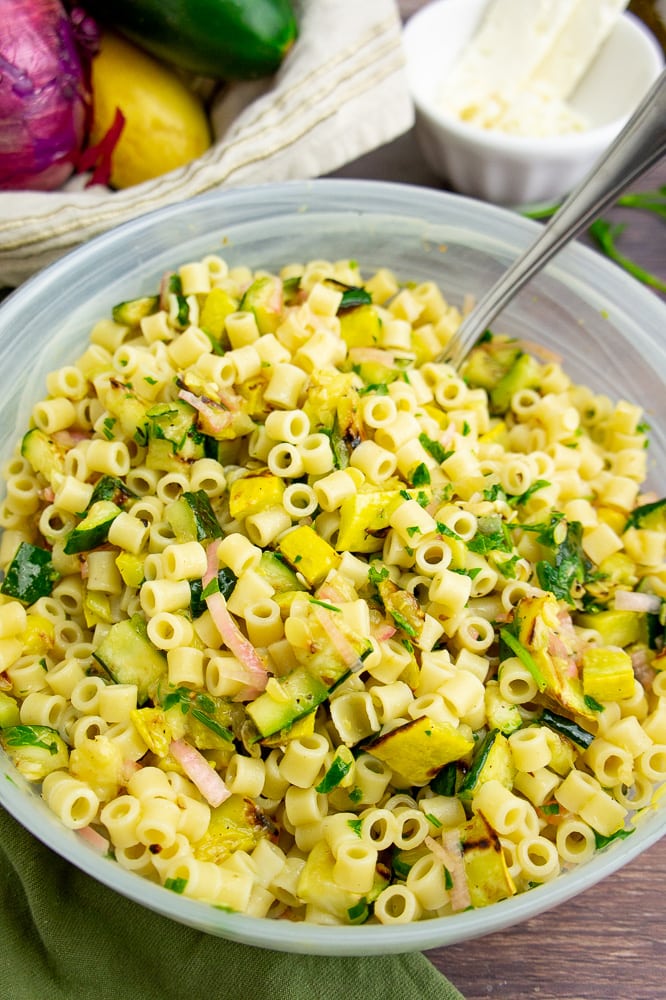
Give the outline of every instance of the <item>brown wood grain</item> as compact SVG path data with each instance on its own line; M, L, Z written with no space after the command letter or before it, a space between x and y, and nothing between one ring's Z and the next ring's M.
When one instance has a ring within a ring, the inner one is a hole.
M476 940L430 951L427 956L458 988L468 1000L666 1000L666 837L623 869L571 901L511 929ZM409 134L339 170L335 175L388 180L445 188L444 183L431 172L420 155L413 133ZM615 208L604 217L627 226L618 243L621 251L666 281L666 223L650 213ZM662 162L632 186L632 190L650 190L666 184L666 162ZM399 7L404 19L423 6L423 0L400 0Z

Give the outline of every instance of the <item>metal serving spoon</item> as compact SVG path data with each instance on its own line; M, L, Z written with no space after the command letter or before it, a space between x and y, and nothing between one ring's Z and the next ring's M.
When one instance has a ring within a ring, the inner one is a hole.
M666 70L664 70L622 130L585 177L566 199L544 228L534 243L516 259L502 276L484 295L467 316L437 359L449 363L458 368L478 339L496 316L531 277L539 271L562 247L577 236L610 203L614 201L623 188L663 156L666 151Z

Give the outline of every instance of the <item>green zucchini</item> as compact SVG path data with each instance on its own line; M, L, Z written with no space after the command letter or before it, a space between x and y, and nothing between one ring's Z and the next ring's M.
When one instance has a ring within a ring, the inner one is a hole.
M126 326L134 327L138 326L143 318L157 311L159 304L159 296L147 296L121 302L112 307L112 319L117 323Z
M64 473L64 449L55 443L45 432L38 428L33 428L24 435L21 446L21 454L30 464L35 472L41 474L49 483L54 473Z
M50 551L24 541L19 546L6 572L0 591L5 595L16 599L27 605L31 605L41 597L49 596L59 575L53 566Z
M155 56L197 74L218 79L246 79L266 76L275 72L297 36L297 26L290 0L117 0L111 6L102 0L89 0L87 7L103 21L118 29Z
M166 519L174 532L177 542L196 541L202 542L221 537L222 531L210 503L208 496L203 489L195 492L186 491L175 501L169 505L165 513Z
M93 654L95 658L115 682L121 684L137 684L137 704L142 705L150 698L154 697L160 682L167 676L167 661L165 655L153 646L147 635L146 623L139 614L113 625Z
M203 585L202 580L198 579L190 580L190 611L193 619L198 617L203 614L207 607L206 601L203 597ZM230 597L238 579L231 569L224 567L219 570L217 575L219 591L225 599Z
M149 408L146 413L148 420L148 449L146 457L146 464L148 468L164 471L182 471L184 467L205 456L205 439L197 427L197 411L184 401L176 400L169 403L159 403Z
M69 555L91 550L107 542L110 526L121 511L119 506L108 500L100 500L90 506L87 511L86 516L68 534L64 549L65 553Z
M515 774L515 768L508 740L499 730L490 730L478 747L471 767L461 784L458 793L461 799L466 800L471 799L482 784L491 779L496 779L507 788L511 788Z
M263 551L258 568L259 574L267 579L274 588L277 594L289 593L306 590L305 586L300 582L296 573L278 552Z
M594 735L585 730L571 719L554 713L548 709L544 709L540 717L539 721L561 735L566 737L583 749L587 749L594 739Z
M104 475L97 482L94 487L87 509L89 510L92 505L100 501L109 501L121 508L125 508L129 501L137 498L137 494L130 490L121 479L108 475Z
M655 502L643 504L635 508L631 513L625 526L625 530L632 527L637 528L664 531L666 527L666 497Z
M311 712L329 696L329 689L325 683L304 667L298 667L279 680L284 696L284 700L278 700L266 690L247 706L247 711L262 737L267 737L280 730L289 728L294 722Z

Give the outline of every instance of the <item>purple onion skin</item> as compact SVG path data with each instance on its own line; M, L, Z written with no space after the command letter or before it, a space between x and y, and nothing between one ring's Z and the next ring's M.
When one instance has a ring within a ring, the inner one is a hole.
M73 171L76 158L85 138L89 101L86 69L80 56L71 22L59 0L0 0L0 190L34 189L51 190L61 186Z

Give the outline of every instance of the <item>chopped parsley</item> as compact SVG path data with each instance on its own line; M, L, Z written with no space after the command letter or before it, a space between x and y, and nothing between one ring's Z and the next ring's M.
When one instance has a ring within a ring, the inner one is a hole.
M347 820L347 824L350 828L359 838L361 837L362 823L362 819L351 819Z
M617 840L625 839L635 832L634 828L630 829L621 828L613 834L606 836L594 831L595 844L597 851L605 847L609 844Z
M454 453L451 451L447 451L440 443L435 440L430 438L425 432L419 435L419 441L425 450L440 464Z
M412 485L416 486L429 485L431 481L430 473L425 463L419 463L414 470L411 476Z
M328 610L335 612L341 612L340 608L334 605L310 596L309 599L310 603L320 606Z

